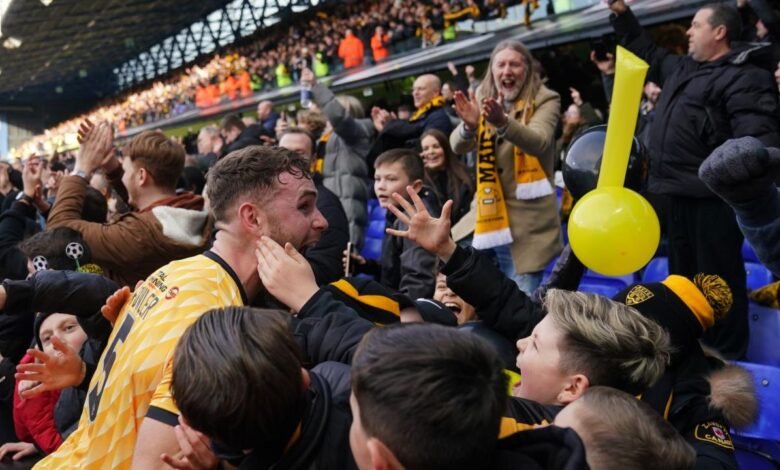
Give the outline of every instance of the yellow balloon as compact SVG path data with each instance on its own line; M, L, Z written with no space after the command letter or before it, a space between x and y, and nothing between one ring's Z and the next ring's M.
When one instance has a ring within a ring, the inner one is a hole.
M649 67L647 63L622 47L618 46L616 58L616 72L614 76L613 94L611 102L606 139L597 187L616 186L623 186L625 178L633 139L636 126L645 78Z
M636 192L622 187L605 187L595 189L584 196L573 208L568 225L568 233L571 246L575 254L589 269L607 276L620 276L632 273L643 267L651 260L657 249L660 239L660 225L656 214L649 202Z

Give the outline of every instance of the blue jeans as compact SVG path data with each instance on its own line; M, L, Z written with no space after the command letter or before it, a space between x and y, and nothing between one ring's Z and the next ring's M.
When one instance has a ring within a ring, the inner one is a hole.
M541 284L543 276L543 271L520 274L516 273L511 253L510 244L492 248L495 255L499 268L506 276L514 281L523 292L530 296L537 287Z
M530 296L537 287L541 284L543 277L543 271L521 274L516 272L511 254L510 245L505 245L489 249L480 251L494 258L500 270L505 276L514 281L523 292ZM473 239L473 235L463 239L457 243L461 246L470 246Z

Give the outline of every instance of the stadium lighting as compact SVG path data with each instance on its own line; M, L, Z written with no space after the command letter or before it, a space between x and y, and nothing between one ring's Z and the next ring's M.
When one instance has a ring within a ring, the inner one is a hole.
M40 1L44 6L48 7L53 1L54 0L40 0Z
M3 42L3 46L7 49L15 49L21 46L22 42L19 38L9 37Z
M12 0L0 0L0 37L2 37L2 32L1 27L7 11L10 6Z

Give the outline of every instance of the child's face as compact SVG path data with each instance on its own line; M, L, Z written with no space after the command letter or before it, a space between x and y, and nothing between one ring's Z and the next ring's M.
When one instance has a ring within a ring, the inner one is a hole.
M401 161L379 165L375 170L374 181L374 189L381 207L386 208L392 205L397 206L397 204L391 197L395 191L406 198L406 186L410 185L411 183Z
M455 313L459 325L476 319L475 308L469 304L452 291L447 285L445 275L438 273L436 280L436 284L433 299L442 303L449 308Z
M518 341L517 346L519 353L517 357L517 365L521 372L522 380L513 390L512 395L549 405L560 404L558 397L568 382L568 376L560 369L560 364L562 333L550 316L546 316L534 329L531 335Z
M351 450L357 466L359 470L364 470L372 467L368 447L368 437L363 429L360 417L360 409L353 392L350 397L350 405L352 416L352 422L350 430L349 439Z
M79 351L81 347L87 338L86 334L79 324L76 316L62 313L56 313L50 315L42 322L39 333L44 352L51 354L55 351L51 340L53 336L56 336L76 351Z

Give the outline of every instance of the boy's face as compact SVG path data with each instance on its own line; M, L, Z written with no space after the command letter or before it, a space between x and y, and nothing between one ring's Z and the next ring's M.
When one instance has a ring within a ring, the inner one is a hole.
M360 417L360 409L353 392L350 397L350 405L352 416L352 422L350 430L349 441L352 453L359 470L364 470L372 468L368 447L368 437L363 429Z
M67 314L56 313L50 315L42 322L39 332L40 339L43 346L43 351L51 355L54 351L51 339L56 336L78 352L87 338L86 334L79 324L76 316Z
M517 357L517 365L521 372L522 380L512 391L513 395L521 398L528 399L547 405L560 404L559 395L566 387L569 377L561 370L560 365L562 333L550 316L548 315L535 327L531 335L518 341L517 346L519 353Z
M398 206L391 196L395 191L403 196L406 196L406 187L412 183L407 174L401 161L385 164L379 166L375 169L374 182L374 189L381 207L386 208L392 205Z

